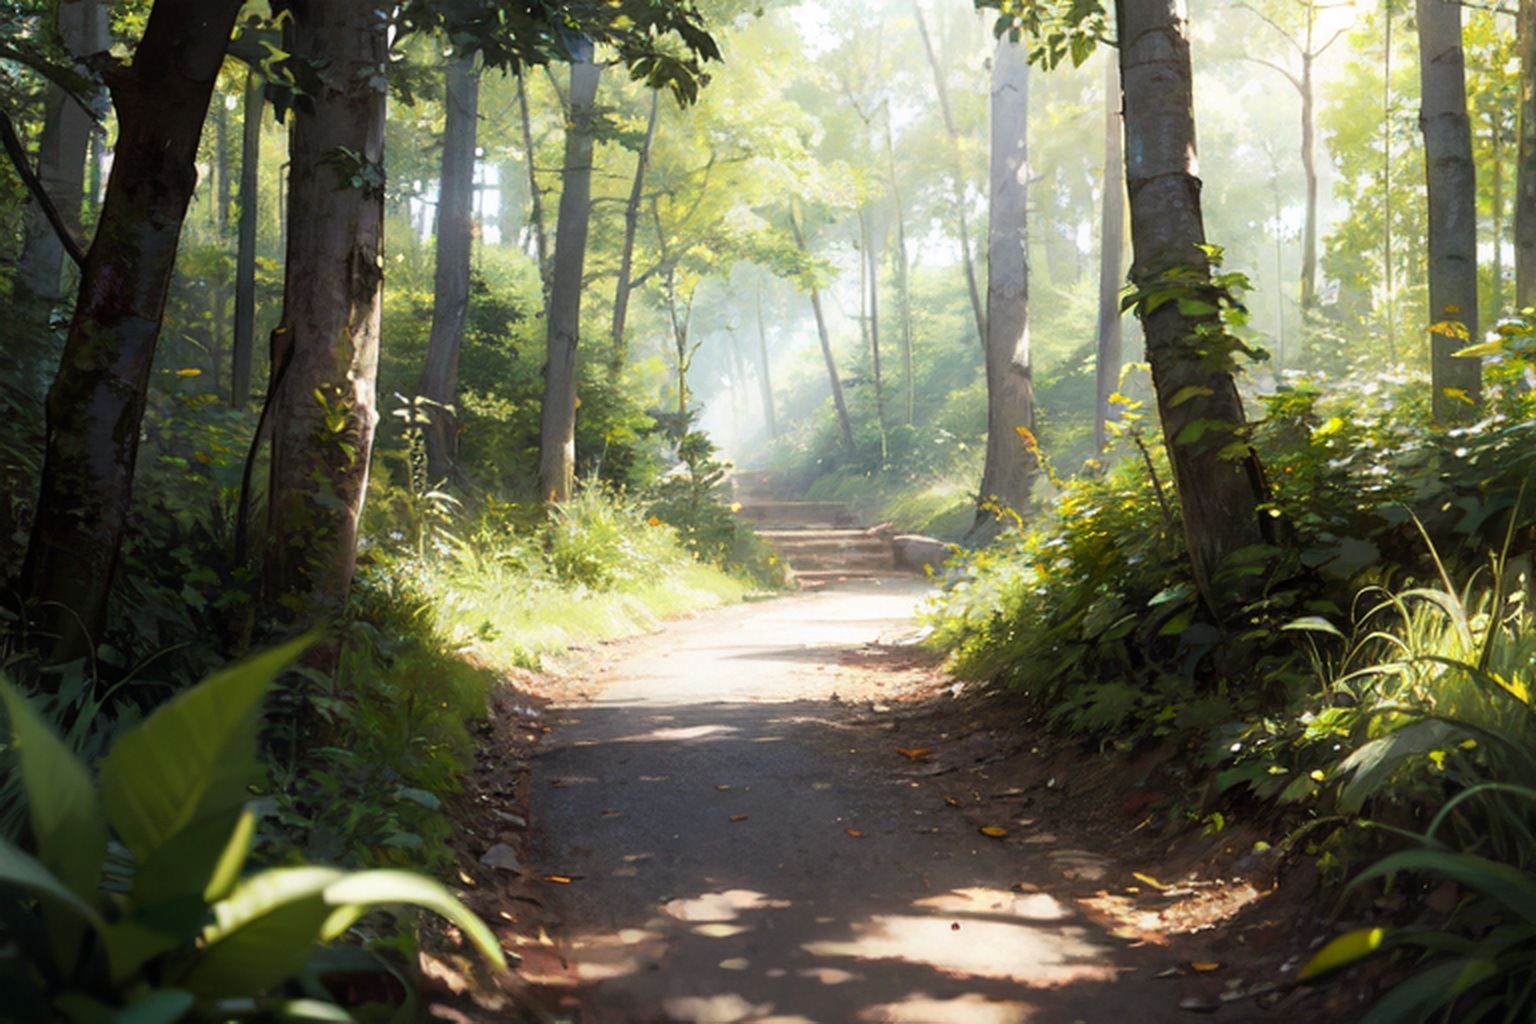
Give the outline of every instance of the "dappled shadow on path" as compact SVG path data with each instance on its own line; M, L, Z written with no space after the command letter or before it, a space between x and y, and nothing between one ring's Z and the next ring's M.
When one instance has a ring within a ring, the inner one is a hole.
M841 703L805 700L781 703L602 704L565 711L557 743L536 760L534 807L544 848L536 850L539 872L574 880L550 889L564 924L557 937L570 969L545 981L568 987L584 1022L706 1021L849 1022L859 1021L980 1022L1161 1021L1181 1016L1165 991L1149 998L1148 953L1106 936L1074 906L1043 891L1046 848L1030 854L979 835L945 800L943 782L891 769L893 736L861 722Z

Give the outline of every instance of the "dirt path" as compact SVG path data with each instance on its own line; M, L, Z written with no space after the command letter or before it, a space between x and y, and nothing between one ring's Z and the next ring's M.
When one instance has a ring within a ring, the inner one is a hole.
M1048 817L1015 820L999 809L1006 839L985 837L955 794L966 784L913 746L929 740L889 705L937 683L899 646L925 589L917 582L881 579L713 613L623 646L593 680L594 700L554 711L554 735L533 764L534 870L573 881L552 886L553 938L566 966L540 981L563 987L577 1022L809 1022L1153 1022L1191 1019L1189 1008L1219 1010L1221 1022L1267 1018L1214 1000L1221 983L1198 975L1197 1007L1179 1008L1190 988L1169 975L1169 951L1093 923L1065 879L1094 880L1129 873L1094 852L1064 845Z

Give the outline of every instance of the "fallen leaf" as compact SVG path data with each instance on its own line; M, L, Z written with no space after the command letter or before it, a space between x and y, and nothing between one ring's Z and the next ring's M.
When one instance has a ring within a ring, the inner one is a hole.
M859 838L863 837L863 832L857 829L849 828L845 830L848 835L852 837Z
M999 826L991 825L979 827L978 831L982 834L994 838L1000 838L1005 837L1008 833L1007 829Z
M568 876L551 874L551 875L542 876L542 880L550 883L564 885L571 884L578 876Z
M1189 965L1191 969L1197 972L1206 973L1219 970L1222 966L1220 962L1206 961L1191 961Z
M961 805L958 799L950 795L945 794L943 797L944 802L951 807L958 807Z
M475 880L469 875L461 870L458 874L461 883L467 886L472 886L476 885Z
M961 925L957 922L952 922L951 927L950 925L952 931L956 931L960 930Z
M925 758L932 754L932 750L926 747L912 748L904 748L898 747L896 752L911 760L916 761Z
M734 823L748 820L749 816L744 814L736 815L730 816L729 820Z
M732 787L727 784L716 784L714 787L715 790L723 792L730 791Z
M1159 890L1165 890L1169 887L1154 877L1141 872L1132 872L1132 877L1145 884Z

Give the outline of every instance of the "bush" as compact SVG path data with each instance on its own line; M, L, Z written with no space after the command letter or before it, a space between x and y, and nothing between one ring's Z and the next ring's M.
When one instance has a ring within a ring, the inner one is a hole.
M318 974L338 969L316 947L339 940L369 910L380 904L416 904L448 917L489 961L504 967L504 958L491 931L435 881L398 871L345 872L307 865L273 868L243 876L257 822L246 801L260 773L255 754L258 711L275 675L308 645L304 639L220 672L163 707L120 737L101 764L100 786L13 688L0 683L30 807L31 840L26 849L0 839L0 881L13 893L0 916L0 969L9 1013L18 1021L93 1023L105 1019L338 1019Z

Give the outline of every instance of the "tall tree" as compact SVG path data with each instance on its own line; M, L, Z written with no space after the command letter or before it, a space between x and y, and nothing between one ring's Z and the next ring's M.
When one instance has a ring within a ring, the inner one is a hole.
M896 171L895 148L889 114L887 111L885 136L888 174L896 228L896 244L892 252L895 283L897 288L900 320L900 335L903 369L905 422L910 425L915 419L915 381L913 361L911 306L905 210Z
M769 438L777 438L779 433L774 402L766 326L763 308L761 280L757 280L754 291L756 320L758 340L758 372L764 416Z
M856 450L846 399L831 343L830 335L822 304L820 290L814 280L809 280L808 288L831 393L834 403L842 443L845 451L850 457L855 454ZM808 258L810 254L799 217L796 201L792 196L789 213L790 225L795 243L803 256Z
M61 364L48 398L45 458L34 528L23 568L23 590L38 606L43 633L57 638L53 653L62 659L82 655L102 635L110 586L131 501L133 474L149 377L183 222L197 181L195 158L204 119L240 4L239 0L156 0L131 63L110 65L103 75L117 110L118 134L105 200L85 265Z
M1028 315L1028 61L1024 45L1005 36L998 39L992 67L991 96L990 206L988 232L988 272L985 352L988 416L986 454L978 497L981 503L969 536L973 541L989 539L997 530L1001 519L984 505L993 504L1024 513L1038 465L1033 434L1034 418Z
M1481 363L1476 358L1458 358L1453 354L1477 337L1478 321L1476 181L1466 94L1460 6L1445 0L1418 0L1416 9L1420 49L1421 110L1420 121L1425 140L1425 164L1428 195L1428 260L1433 414L1438 422L1449 423L1464 419L1481 397Z
M306 0L289 5L293 18L289 48L320 77L309 97L309 108L296 115L291 134L283 330L274 333L273 372L281 382L273 397L264 591L268 600L308 618L339 610L347 598L355 565L356 541L377 414L375 396L383 279L384 145L387 84L381 69L387 66L390 25L385 13L368 0Z
M1536 0L1518 0L1517 48L1519 57L1517 117L1515 208L1514 223L1516 278L1516 305L1521 309L1536 306Z
M1301 139L1300 148L1305 193L1300 292L1300 306L1304 316L1316 305L1318 258L1318 191L1319 179L1316 160L1316 111L1315 64L1344 33L1345 29L1339 28L1321 43L1317 38L1318 13L1343 4L1321 4L1314 0L1298 0L1302 13L1302 27L1296 32L1290 31L1257 7L1245 5L1275 30L1296 55L1297 70L1263 58L1248 58L1280 73L1295 89L1300 100Z
M86 161L95 119L82 105L93 97L75 98L57 84L50 84L46 93L44 123L39 144L36 176L61 216L71 237L80 236L82 202L85 192ZM59 235L37 202L28 205L23 248L17 262L16 281L23 292L53 303L60 300L65 249ZM57 4L57 30L67 52L78 59L107 51L111 45L106 8L102 0L61 0Z
M541 411L540 471L541 494L553 503L569 500L574 487L577 380L577 350L580 334L580 309L590 210L590 197L595 129L595 100L601 69L594 59L592 41L584 38L571 44L571 69L564 161L547 314L545 385Z
M450 59L446 69L445 120L437 212L433 313L427 351L417 393L427 400L424 435L429 479L443 481L453 473L458 449L456 402L460 350L468 307L472 250L479 84L480 76L474 53Z
M983 306L971 245L967 209L965 178L961 161L961 136L950 105L947 85L941 64L932 42L920 4L915 6L916 21L926 57L932 72L943 122L951 143L952 169L952 183L962 260L978 338L984 348L987 336Z
M1234 358L1215 311L1222 296L1212 282L1196 169L1196 144L1188 23L1182 0L1138 0L1115 5L1125 129L1126 175L1134 259L1131 274L1153 376L1159 413L1177 490L1192 567L1199 588L1218 614L1222 608L1215 581L1223 562L1233 553L1268 540L1268 523L1258 507L1267 497L1257 456L1241 442L1246 418L1233 376Z
M644 190L645 176L655 135L660 103L660 90L651 90L649 111L646 128L636 159L636 166L624 215L624 233L614 299L611 335L612 351L609 371L616 376L623 368L627 358L625 331L629 299L633 289L632 276L634 252Z
M1096 339L1096 401L1094 425L1095 450L1104 451L1108 438L1107 422L1118 417L1109 400L1118 387L1123 361L1123 317L1120 302L1120 294L1124 280L1125 212L1125 166L1123 154L1123 128L1120 115L1121 99L1118 65L1112 54L1105 62L1104 157L1100 225L1099 297Z
M235 272L235 291L231 389L231 403L235 409L243 409L251 396L255 339L255 306L261 124L264 104L262 79L254 67L247 71L242 118L242 155L238 194L237 249Z

